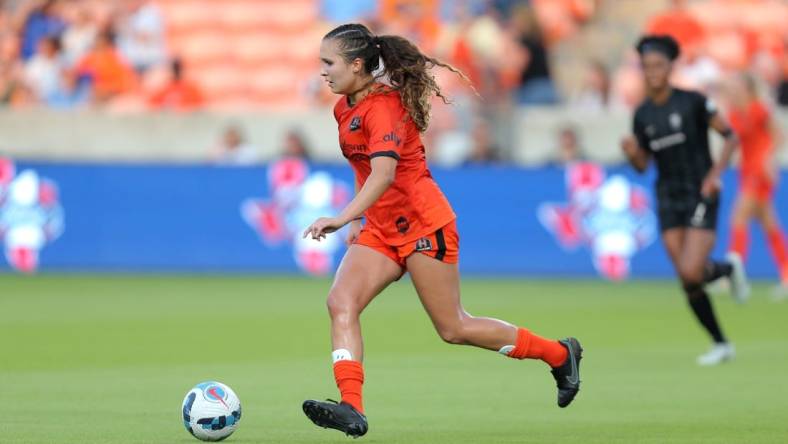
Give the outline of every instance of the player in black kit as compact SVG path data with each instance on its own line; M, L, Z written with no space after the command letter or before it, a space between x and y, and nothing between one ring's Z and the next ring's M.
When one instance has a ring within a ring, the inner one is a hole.
M700 323L713 338L714 344L711 350L698 358L699 365L715 365L734 358L734 348L722 332L704 284L722 277L730 278L732 295L739 303L747 299L749 290L741 260L735 253L728 255L725 261L713 261L708 257L715 243L721 174L738 144L737 137L718 113L713 102L700 93L682 90L671 86L669 80L674 60L679 56L679 48L675 40L668 36L645 36L638 42L637 49L640 56L648 98L636 110L633 123L633 134L623 138L622 148L630 163L641 173L646 169L651 158L655 160L658 173L656 188L660 226L663 242L678 275L692 311ZM709 126L720 133L726 141L719 160L714 164L710 153L708 136Z

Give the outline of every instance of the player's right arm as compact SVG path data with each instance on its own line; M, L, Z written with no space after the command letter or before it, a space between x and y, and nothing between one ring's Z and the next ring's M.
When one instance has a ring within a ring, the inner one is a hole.
M624 137L621 142L621 147L630 164L640 173L644 172L648 166L650 158L650 153L645 149L640 146L638 140L634 135L631 134Z
M640 173L644 172L648 166L651 154L647 147L648 142L644 127L639 116L639 112L636 112L633 120L632 133L624 137L621 142L621 147L630 164Z
M349 246L353 244L358 237L360 233L362 228L362 223L361 225L362 218L359 217L351 221L347 235L346 241L346 245ZM359 186L358 182L355 182L355 191L354 195L357 195L359 191Z

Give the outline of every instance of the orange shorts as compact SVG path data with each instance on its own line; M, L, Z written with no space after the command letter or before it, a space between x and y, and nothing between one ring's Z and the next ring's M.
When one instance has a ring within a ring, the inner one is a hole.
M760 175L751 174L749 175L742 175L740 181L740 192L753 197L759 203L771 202L774 191L774 184L769 177L759 174Z
M397 263L401 268L406 269L406 258L417 252L450 264L457 264L459 256L459 237L456 227L456 222L452 221L431 234L400 246L393 246L386 243L380 238L364 227L354 243L369 247L385 255Z

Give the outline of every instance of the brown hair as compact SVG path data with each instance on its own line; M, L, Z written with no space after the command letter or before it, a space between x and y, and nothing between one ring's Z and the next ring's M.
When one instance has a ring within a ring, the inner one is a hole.
M324 39L334 39L338 41L342 57L348 63L357 58L363 59L365 72L372 75L379 67L379 59L383 60L383 71L375 77L387 77L393 89L400 92L401 99L416 127L422 132L427 129L430 117L430 98L433 94L442 99L444 103L450 103L441 90L430 70L436 66L446 68L467 81L468 77L452 66L422 53L414 44L402 37L394 35L374 36L366 26L359 24L344 24L325 34Z

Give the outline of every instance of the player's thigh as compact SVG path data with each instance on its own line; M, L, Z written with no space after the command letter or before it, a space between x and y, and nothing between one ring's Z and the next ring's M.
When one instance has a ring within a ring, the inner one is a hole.
M462 307L460 297L460 282L458 264L446 263L432 257L422 254L416 253L409 256L406 261L408 270L421 302L433 323L438 330L451 328L459 324L467 314Z
M733 225L744 225L755 215L758 203L752 194L747 192L740 192L734 205L732 221Z
M664 230L661 235L663 243L670 259L676 268L678 268L683 247L685 236L687 229L683 227L677 227Z
M716 234L715 230L690 228L685 232L685 240L681 254L680 265L680 274L685 281L694 282L700 282L703 280L704 270L710 254L716 241Z
M372 248L363 245L353 244L348 249L336 273L327 301L329 310L332 314L347 311L361 312L370 302L392 282L396 281L402 274L402 268L388 256Z
M767 232L779 227L780 222L773 203L771 200L759 201L755 209L755 216Z

